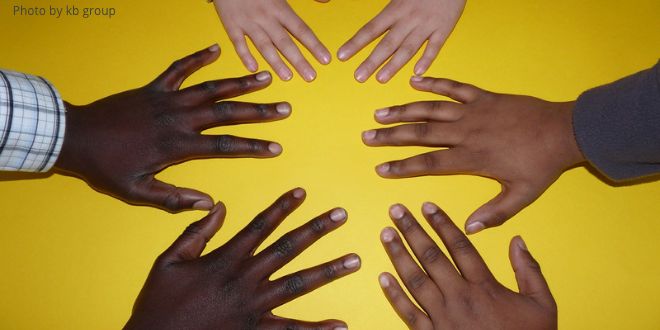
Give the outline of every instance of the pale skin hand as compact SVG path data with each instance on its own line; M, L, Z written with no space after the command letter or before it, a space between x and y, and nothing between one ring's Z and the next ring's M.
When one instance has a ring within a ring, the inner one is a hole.
M302 204L305 198L305 190L298 188L284 194L269 207L258 215L242 230L222 246L202 256L206 244L220 228L224 220L226 211L222 203L218 203L205 218L190 225L176 241L157 259L137 300L125 329L189 329L252 329L347 330L347 324L338 320L310 322L276 316L272 310L335 280L357 271L360 267L360 258L355 254L350 254L319 265L277 278L273 278L275 273L318 240L346 223L348 214L341 208L335 208L322 214L284 235L263 250L256 252L259 247L284 219Z
M360 82L364 82L382 65L389 60L377 74L376 79L382 83L388 82L417 52L425 42L428 42L422 56L415 66L414 71L415 75L422 75L427 71L454 28L462 13L466 0L392 0L379 14L364 26L347 42L338 50L338 58L342 61L348 60L367 45L385 33L385 35L370 55L358 68L355 72L355 79Z
M496 280L473 245L445 213L433 203L425 203L422 208L423 215L440 238L451 256L451 261L435 243L406 208L401 205L395 205L390 208L390 216L412 250L421 267L407 250L397 232L392 228L385 228L381 234L381 240L400 278L421 309L414 305L397 280L389 273L380 274L379 281L384 293L393 308L410 329L422 330L447 329L557 329L557 307L538 264L529 252L523 240L518 236L513 238L509 247L509 256L520 292L511 291Z
M276 73L281 79L287 81L291 79L293 75L289 67L285 64L280 55L283 55L305 81L313 81L316 77L316 72L295 44L292 37L298 40L322 64L330 64L331 56L326 47L322 44L309 27L294 11L286 0L214 0L215 7L224 27L245 67L252 72L257 72L258 64L248 48L245 37L249 37L258 50Z
M419 102L377 110L375 114L376 121L382 124L410 123L393 127L367 131L362 136L364 143L370 146L423 146L443 148L403 160L387 162L376 167L377 173L386 178L399 178L429 175L468 174L494 178L502 184L502 192L472 213L466 222L466 233L473 234L486 228L500 225L538 198L564 171L586 161L577 146L573 133L572 120L573 102L555 103L527 96L499 94L486 91L473 86L446 79L412 77L411 84L416 89L449 97L459 102L441 101Z

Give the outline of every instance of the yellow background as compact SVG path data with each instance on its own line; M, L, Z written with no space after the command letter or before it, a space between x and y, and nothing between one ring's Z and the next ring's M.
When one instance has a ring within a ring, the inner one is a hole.
M426 199L440 203L461 227L468 215L500 190L493 180L467 176L429 177L394 181L379 178L372 169L377 163L418 153L420 148L367 148L360 141L360 131L377 126L371 117L375 108L436 97L412 90L408 84L414 61L386 86L372 80L362 85L352 80L353 71L368 52L363 52L346 64L335 60L326 68L314 63L320 77L309 85L297 76L292 82L275 81L269 89L240 98L257 102L290 101L294 108L291 118L282 122L211 130L280 141L286 150L280 158L265 160L197 160L167 170L159 177L176 185L200 189L227 203L228 219L207 250L219 246L284 191L299 185L308 191L307 202L284 223L270 240L337 205L349 210L349 223L316 244L279 273L294 271L353 251L362 255L363 267L358 273L328 285L275 311L280 315L311 320L334 318L344 319L352 329L401 329L405 327L382 296L376 277L381 271L394 271L378 240L380 228L391 224L386 211L393 202L403 202L419 214L419 207ZM40 179L11 181L15 176L4 174L0 183L0 329L115 329L123 326L154 259L188 224L204 215L201 211L173 215L147 207L133 207L92 190L79 180L57 175ZM507 257L508 239L520 233L542 265L559 306L560 329L660 329L660 264L658 258L660 227L659 182L612 188L582 168L565 173L540 199L500 228L488 230L472 238L498 279L513 289L516 284ZM660 49L660 3L656 0L632 1L470 1L459 24L428 74L466 81L494 91L535 95L550 100L573 100L581 91L654 65ZM168 66L171 61L216 42L224 49L220 60L194 75L186 84L246 74L210 4L203 1L85 1L88 5L117 8L115 18L90 18L12 17L12 4L63 6L65 1L4 1L0 2L0 67L42 75L54 83L66 100L78 105L147 83ZM334 54L340 45L385 5L386 1L335 0L327 4L298 0L291 4Z

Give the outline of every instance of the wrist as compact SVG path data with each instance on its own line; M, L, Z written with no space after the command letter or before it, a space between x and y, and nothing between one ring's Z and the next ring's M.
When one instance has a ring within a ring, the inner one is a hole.
M586 160L577 143L575 136L573 124L573 110L575 107L576 101L572 101L557 103L559 106L559 120L558 130L559 128L558 136L561 142L560 150L561 154L560 156L565 160L565 169L573 167L585 162Z
M81 110L80 107L71 104L65 101L64 103L66 110L65 114L67 123L62 147L58 158L54 165L54 168L59 171L74 173L75 165L77 156L76 155L79 148L77 145L80 141L80 138L77 133L77 129L79 128L79 114Z

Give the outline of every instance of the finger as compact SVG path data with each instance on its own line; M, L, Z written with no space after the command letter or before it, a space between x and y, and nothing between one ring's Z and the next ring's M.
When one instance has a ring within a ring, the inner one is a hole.
M301 188L296 188L279 197L276 201L258 215L245 227L226 244L229 249L235 251L235 254L246 255L252 255L258 247L279 225L282 221L302 204L306 195L305 191Z
M440 147L449 147L458 145L463 139L463 132L457 125L450 123L431 122L433 123L416 123L366 131L362 135L363 142L367 145L372 146L417 146Z
M421 58L420 58L415 66L414 71L415 75L420 76L424 74L429 68L435 60L446 40L446 36L439 32L434 32L429 39L424 52Z
M159 258L157 262L164 266L174 263L195 259L199 257L205 248L207 243L221 227L226 214L226 209L223 203L219 201L213 208L206 217L189 225L184 231L164 253Z
M172 63L168 69L167 69L152 82L155 87L167 91L173 91L178 90L185 79L201 68L215 61L220 55L220 47L215 43L214 45L178 60Z
M392 228L387 227L381 233L381 240L390 259L405 286L414 298L427 313L434 310L441 308L444 298L443 294L437 286L420 267L413 259L404 245L396 231Z
M403 235L418 260L426 272L443 293L447 292L459 287L463 281L453 264L445 255L412 215L404 206L397 204L390 207L390 216L399 230Z
M470 234L474 234L484 229L501 225L534 201L542 194L543 190L539 191L523 184L515 184L509 185L503 184L501 192L494 198L476 210L473 214L468 217L465 226L466 233Z
M541 271L541 267L528 250L527 246L520 236L516 236L511 240L509 250L509 257L513 268L520 293L532 298L545 306L556 308L556 304L549 287Z
M345 61L349 59L368 44L383 34L386 30L390 28L394 22L395 18L388 9L389 5L375 17L367 23L350 39L346 43L339 48L337 55L340 61Z
M292 329L299 330L346 330L348 328L345 322L338 320L328 320L317 322L310 322L298 320L279 317L280 316L270 315L265 320L260 322L258 329L271 330L288 330Z
M234 47L236 52L244 65L250 72L256 72L258 69L258 64L256 60L250 51L247 44L243 31L235 29L227 29L227 32Z
M125 200L130 204L145 205L149 205L174 213L186 210L210 210L213 206L213 199L208 195L199 191L186 188L179 188L173 185L165 183L156 179L152 176L146 176L138 179L134 182Z
M287 233L281 237L271 245L256 255L251 262L253 269L261 274L265 274L268 276L285 265L305 250L315 242L321 238L345 223L347 218L347 214L345 210L341 208L337 208L319 216L303 225Z
M292 11L287 12L286 17L282 18L281 22L286 29L311 52L318 61L323 64L329 64L331 60L331 55L328 50L304 21ZM319 1L323 3L328 1Z
M474 283L481 283L494 282L495 280L492 274L476 249L465 235L460 230L447 215L447 214L433 203L425 203L424 212L425 217L433 229L437 232L447 249L460 272L465 279Z
M190 139L190 143L187 149L187 156L185 160L208 158L270 158L275 157L281 154L283 149L281 145L275 142L263 140L239 137L228 135L200 135Z
M469 158L461 148L453 148L445 150L433 151L397 161L392 161L381 164L376 167L376 172L381 176L385 178L405 178L429 175L470 174L475 171L475 164L470 162Z
M258 27L256 27L248 31L248 35L254 43L256 47L272 68L282 80L286 81L290 80L293 76L292 72L284 62L278 53L271 39L268 34Z
M390 273L382 273L379 277L379 283L388 301L398 315L405 323L409 329L420 330L433 330L433 325L427 314L423 312L415 305L404 291L396 279Z
M386 60L390 58L395 51L399 48L410 31L406 28L398 29L394 26L378 44L366 60L359 66L355 72L355 79L360 82L366 81Z
M190 121L194 129L199 131L218 126L223 126L243 124L269 122L283 119L289 116L291 112L291 105L286 102L270 104L259 104L227 101L223 101L207 106L202 107L195 111L187 112L186 119Z
M486 94L487 92L474 86L456 81L442 78L418 77L416 76L411 78L411 86L416 89L422 91L430 92L448 97L459 102L464 103L474 102L480 97Z
M361 262L359 257L355 254L350 254L326 263L291 274L271 282L267 285L269 294L265 294L264 298L269 309L275 308L308 293L335 280L357 271L360 267Z
M461 104L453 102L443 101L426 101L422 102L416 102L404 105L390 107L377 110L374 115L376 121L382 124L389 124L401 122L423 122L430 121L453 122L462 118L464 111Z
M209 81L193 86L184 89L178 92L178 102L187 106L196 106L204 104L209 104L223 99L227 99L250 93L259 90L263 89L270 85L272 78L269 72L264 71L259 73L241 77Z
M382 83L388 82L404 65L408 63L421 47L428 36L424 31L414 31L409 35L408 35L387 64L381 69L377 75L377 80Z
M287 32L280 26L272 26L267 28L267 32L276 47L288 61L295 68L298 73L305 81L310 82L316 78L316 72L302 54Z

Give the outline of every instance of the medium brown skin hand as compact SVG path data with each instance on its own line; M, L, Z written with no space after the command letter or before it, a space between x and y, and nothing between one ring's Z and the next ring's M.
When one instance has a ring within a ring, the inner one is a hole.
M406 208L401 205L394 205L390 210L390 216L412 250L421 267L408 252L396 230L388 227L381 232L381 240L400 278L421 309L416 306L391 274L383 273L379 278L382 289L393 308L410 329L428 330L433 329L557 329L557 307L538 264L530 254L523 240L517 236L512 239L509 249L509 255L520 293L507 289L494 278L478 252L467 238L444 212L432 203L425 203L422 209L423 215L440 238L451 256L451 261L435 243Z
M209 195L195 190L176 187L158 180L153 176L169 166L193 159L247 157L264 158L278 156L282 150L281 145L267 141L242 138L226 135L201 135L201 131L212 127L279 120L287 117L292 109L288 103L266 104L253 104L222 100L235 97L265 88L272 82L268 72L237 78L209 81L180 90L182 82L196 71L216 60L220 56L219 46L215 45L175 62L154 81L143 87L114 95L84 106L67 105L67 124L64 144L55 167L57 172L68 174L82 179L95 189L132 204L153 206L172 212L190 209L209 210L213 205L213 200Z
M354 75L357 81L364 82L382 66L376 77L379 82L384 83L388 82L405 64L409 62L422 46L426 43L425 51L415 66L414 71L415 75L421 75L425 73L434 61L445 42L453 30L463 11L466 0L391 0L385 8L374 18L366 24L348 41L338 51L338 58L343 61L348 60L366 46L382 35L385 35L366 60L360 64Z
M414 78L410 82L415 89L449 97L459 102L441 101L418 102L379 110L374 115L380 124L410 123L393 127L367 131L362 136L364 143L370 146L420 146L437 147L441 149L402 160L384 163L375 168L378 174L386 178L399 178L429 175L468 174L494 178L502 184L502 192L473 213L466 222L466 233L473 234L486 228L500 225L538 198L564 171L585 161L575 141L572 124L572 110L575 102L555 103L527 96L499 94L486 91L473 86L446 79Z
M293 73L281 58L280 52L305 81L312 82L316 77L316 72L292 39L298 40L321 64L328 64L331 60L330 53L309 27L294 11L286 0L214 0L215 7L223 25L245 67L253 73L257 70L258 66L246 43L246 37L250 38L253 43L277 75L283 80L288 81L293 77Z
M337 208L329 211L288 233L267 248L255 254L258 247L277 227L285 218L303 203L306 191L298 188L285 194L258 216L226 244L204 256L200 256L206 244L221 227L225 214L225 207L220 203L203 219L190 225L184 232L156 261L134 306L132 315L124 329L300 329L344 330L348 327L343 321L329 320L318 322L308 322L283 318L272 314L272 310L339 278L354 272L360 268L360 259L356 254L350 254L326 263L276 279L270 280L272 275L319 239L345 223L347 216L345 209Z

